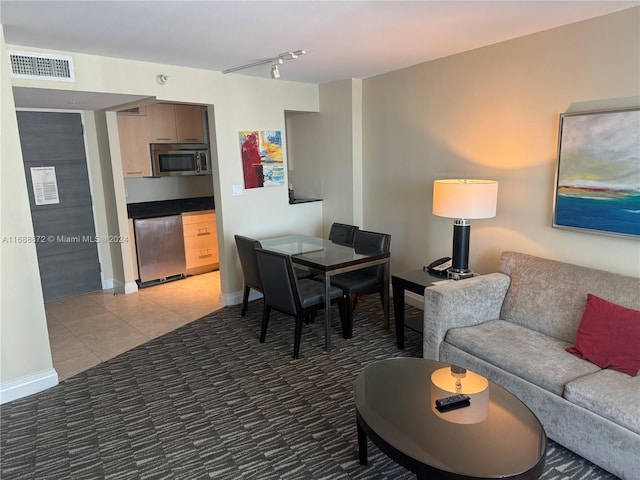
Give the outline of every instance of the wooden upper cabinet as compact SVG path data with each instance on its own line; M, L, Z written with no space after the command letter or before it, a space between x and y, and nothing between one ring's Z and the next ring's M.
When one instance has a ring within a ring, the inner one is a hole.
M175 117L178 143L205 143L203 123L203 112L202 107L195 105L175 105Z
M148 177L152 176L152 171L149 144L149 126L148 117L143 115L122 115L118 114L117 118L123 173L124 177Z
M153 104L151 105L147 105L147 114L150 120L151 136L151 143L177 143L177 136L175 114L175 106L171 104Z
M152 143L204 143L204 132L202 118L202 107L196 105L166 104L147 105L147 114L150 118Z

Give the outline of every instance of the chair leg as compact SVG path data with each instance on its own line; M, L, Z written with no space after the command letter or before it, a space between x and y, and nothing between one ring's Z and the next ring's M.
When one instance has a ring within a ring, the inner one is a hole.
M242 308L240 314L241 316L245 316L248 309L248 299L250 291L250 287L249 287L245 285L243 295L243 299Z
M293 359L299 359L299 354L301 339L301 335L304 315L306 314L302 313L296 316L295 323L294 346Z
M355 306L357 302L357 296L352 294L347 296L346 301L347 299L347 310L348 332L348 338L352 338L353 328L353 319Z
M347 312L346 301L345 296L342 296L338 301L338 305L341 323L343 335L344 340L349 338L348 314Z
M316 315L317 317L318 307L316 306L310 308L310 309L307 314L306 312L305 319L305 323L310 324L315 322Z
M270 315L271 307L265 304L263 310L263 316L261 328L260 343L264 343L266 338L266 333L268 325Z

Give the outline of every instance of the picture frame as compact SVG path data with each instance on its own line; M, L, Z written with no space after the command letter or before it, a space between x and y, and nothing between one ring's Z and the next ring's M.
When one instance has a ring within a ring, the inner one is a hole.
M282 145L282 133L278 130L255 131L251 130L241 130L238 134L244 181L244 188L246 189L285 185L285 174Z
M558 151L553 210L553 227L577 230L593 233L634 237L640 237L640 107L614 110L561 114L559 124Z

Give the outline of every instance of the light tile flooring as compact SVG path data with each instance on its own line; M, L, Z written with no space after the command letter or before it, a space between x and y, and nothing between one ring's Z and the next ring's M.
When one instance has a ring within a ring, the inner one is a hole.
M46 302L45 307L54 367L61 381L137 346L223 307L219 302L220 288L219 270L141 289L137 293L115 295L109 291L98 292Z

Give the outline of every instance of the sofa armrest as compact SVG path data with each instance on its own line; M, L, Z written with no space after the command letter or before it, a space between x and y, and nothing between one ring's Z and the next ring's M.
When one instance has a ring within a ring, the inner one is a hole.
M510 284L510 277L501 273L493 273L457 281L453 281L426 287L424 295L423 349L423 357L428 359L439 360L439 350L448 330L452 328L470 326L499 318L502 304Z

